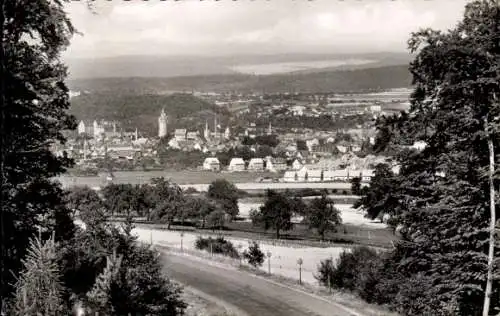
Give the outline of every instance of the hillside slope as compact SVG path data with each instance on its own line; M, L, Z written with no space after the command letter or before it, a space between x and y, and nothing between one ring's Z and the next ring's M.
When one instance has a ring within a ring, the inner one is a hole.
M105 91L110 91L122 93L166 93L174 91L185 91L226 92L230 91L243 93L252 92L338 92L352 92L380 90L404 87L409 87L411 83L411 77L407 65L394 65L374 68L326 71L311 73L297 73L261 76L237 74L192 76L168 78L112 78L78 79L69 81L70 88L74 90Z
M105 92L82 94L71 99L70 113L76 116L77 120L92 120L96 119L115 120L121 122L129 129L135 129L136 127L141 131L153 136L157 133L158 123L157 119L163 108L169 117L169 130L176 127L179 128L179 119L185 117L198 113L213 113L214 105L191 95L183 94L162 95L142 94L138 94L130 93L124 94Z

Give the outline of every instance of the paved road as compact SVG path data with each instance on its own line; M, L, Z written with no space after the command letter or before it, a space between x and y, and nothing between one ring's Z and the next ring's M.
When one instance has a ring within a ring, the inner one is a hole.
M178 256L170 253L163 258L166 273L171 278L205 293L218 298L232 306L236 307L248 315L265 316L349 316L354 315L331 303L291 289L274 284L239 271L205 264L197 260L182 256Z

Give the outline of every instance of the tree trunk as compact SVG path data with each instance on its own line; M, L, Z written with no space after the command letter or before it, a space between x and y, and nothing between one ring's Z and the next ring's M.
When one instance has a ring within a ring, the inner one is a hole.
M280 237L280 230L278 227L276 230L276 238L279 239Z
M488 261L487 274L487 279L483 309L483 316L489 316L490 301L492 292L493 274L494 255L495 241L496 209L495 211L495 192L493 178L495 170L494 159L494 143L490 135L488 138L489 164L489 176L490 198L490 219L489 234L490 232L489 241ZM487 119L486 122L487 125Z

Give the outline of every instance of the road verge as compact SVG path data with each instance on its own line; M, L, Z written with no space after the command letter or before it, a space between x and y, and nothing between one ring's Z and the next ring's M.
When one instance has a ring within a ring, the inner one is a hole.
M389 311L383 306L370 305L354 295L354 294L337 291L330 292L316 284L311 284L303 282L299 285L297 280L277 275L269 274L253 268L238 259L229 258L221 255L211 254L203 251L188 249L181 250L173 247L160 244L153 246L163 252L170 253L175 255L189 257L190 259L199 261L209 265L213 265L225 269L236 270L264 280L279 286L288 288L327 302L336 306L354 316L398 316L398 314Z

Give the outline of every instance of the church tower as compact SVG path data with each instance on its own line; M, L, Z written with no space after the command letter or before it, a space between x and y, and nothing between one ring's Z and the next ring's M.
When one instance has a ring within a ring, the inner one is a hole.
M206 141L207 139L207 142L210 138L210 131L208 125L208 121L206 121L204 132L204 137Z
M161 138L166 136L167 134L167 122L168 118L164 111L164 109L162 109L162 111L158 119L159 129L158 136Z
M227 140L230 139L230 131L229 127L230 126L226 127L224 134L224 138Z

